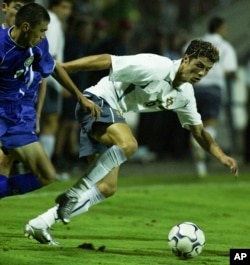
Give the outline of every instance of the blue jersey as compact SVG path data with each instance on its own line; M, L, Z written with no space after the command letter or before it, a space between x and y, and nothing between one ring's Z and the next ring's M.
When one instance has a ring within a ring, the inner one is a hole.
M17 101L29 101L37 92L38 84L41 80L41 77L46 77L52 73L55 66L55 62L48 50L48 43L46 38L42 40L39 44L34 47L22 48L17 46L10 36L10 32L12 28L0 30L0 37L1 41L0 46L0 102Z
M30 104L34 104L34 106L37 102L38 96L38 89L40 84L42 80L41 74L38 72L34 72L34 79L28 90L26 91L25 96L21 99L22 101L22 103L30 105ZM0 31L6 29L6 28L3 23L0 28Z

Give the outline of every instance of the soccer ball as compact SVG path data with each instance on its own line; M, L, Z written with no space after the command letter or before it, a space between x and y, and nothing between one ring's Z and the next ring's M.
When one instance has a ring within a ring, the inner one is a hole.
M184 259L192 258L197 256L201 253L203 248L205 244L205 236L203 232L199 227L199 226L191 222L183 222L173 226L168 235L168 244L174 255Z

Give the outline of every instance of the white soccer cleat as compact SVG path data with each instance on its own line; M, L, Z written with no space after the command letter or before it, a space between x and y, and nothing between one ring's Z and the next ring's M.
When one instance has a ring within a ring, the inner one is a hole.
M28 238L32 239L32 238L38 241L39 243L44 244L58 246L59 244L58 242L54 241L51 234L50 233L49 228L45 229L39 229L34 227L29 224L26 224L24 230L24 236Z

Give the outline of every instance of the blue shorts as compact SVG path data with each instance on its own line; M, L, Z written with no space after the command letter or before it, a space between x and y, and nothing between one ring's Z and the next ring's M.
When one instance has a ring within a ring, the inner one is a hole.
M86 112L81 109L79 104L76 105L76 119L78 120L81 129L80 134L80 146L79 157L81 158L90 155L102 152L108 148L106 145L100 143L93 139L92 134L92 128L95 123L104 123L108 124L121 123L126 123L124 118L118 110L112 109L108 103L104 100L90 93L86 94L84 92L84 96L93 101L102 108L101 116L98 120L92 119L89 111Z
M0 103L0 141L2 142L2 146L6 149L12 149L29 144L33 142L38 141L38 138L35 132L36 120L36 111L34 106L24 105L16 103Z
M221 89L217 86L202 86L198 85L194 87L195 97L196 99L198 112L201 114L202 120L209 119L218 119L218 118L222 104L222 98Z

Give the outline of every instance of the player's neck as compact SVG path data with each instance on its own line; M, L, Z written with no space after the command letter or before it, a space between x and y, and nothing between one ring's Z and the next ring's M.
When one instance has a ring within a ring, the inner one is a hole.
M177 73L174 80L173 80L172 84L174 88L178 87L179 86L183 83L183 79L182 81L181 77L179 73Z
M25 48L27 46L26 43L25 39L22 33L14 26L11 30L10 33L10 35L12 39L15 43L18 46L22 48Z

